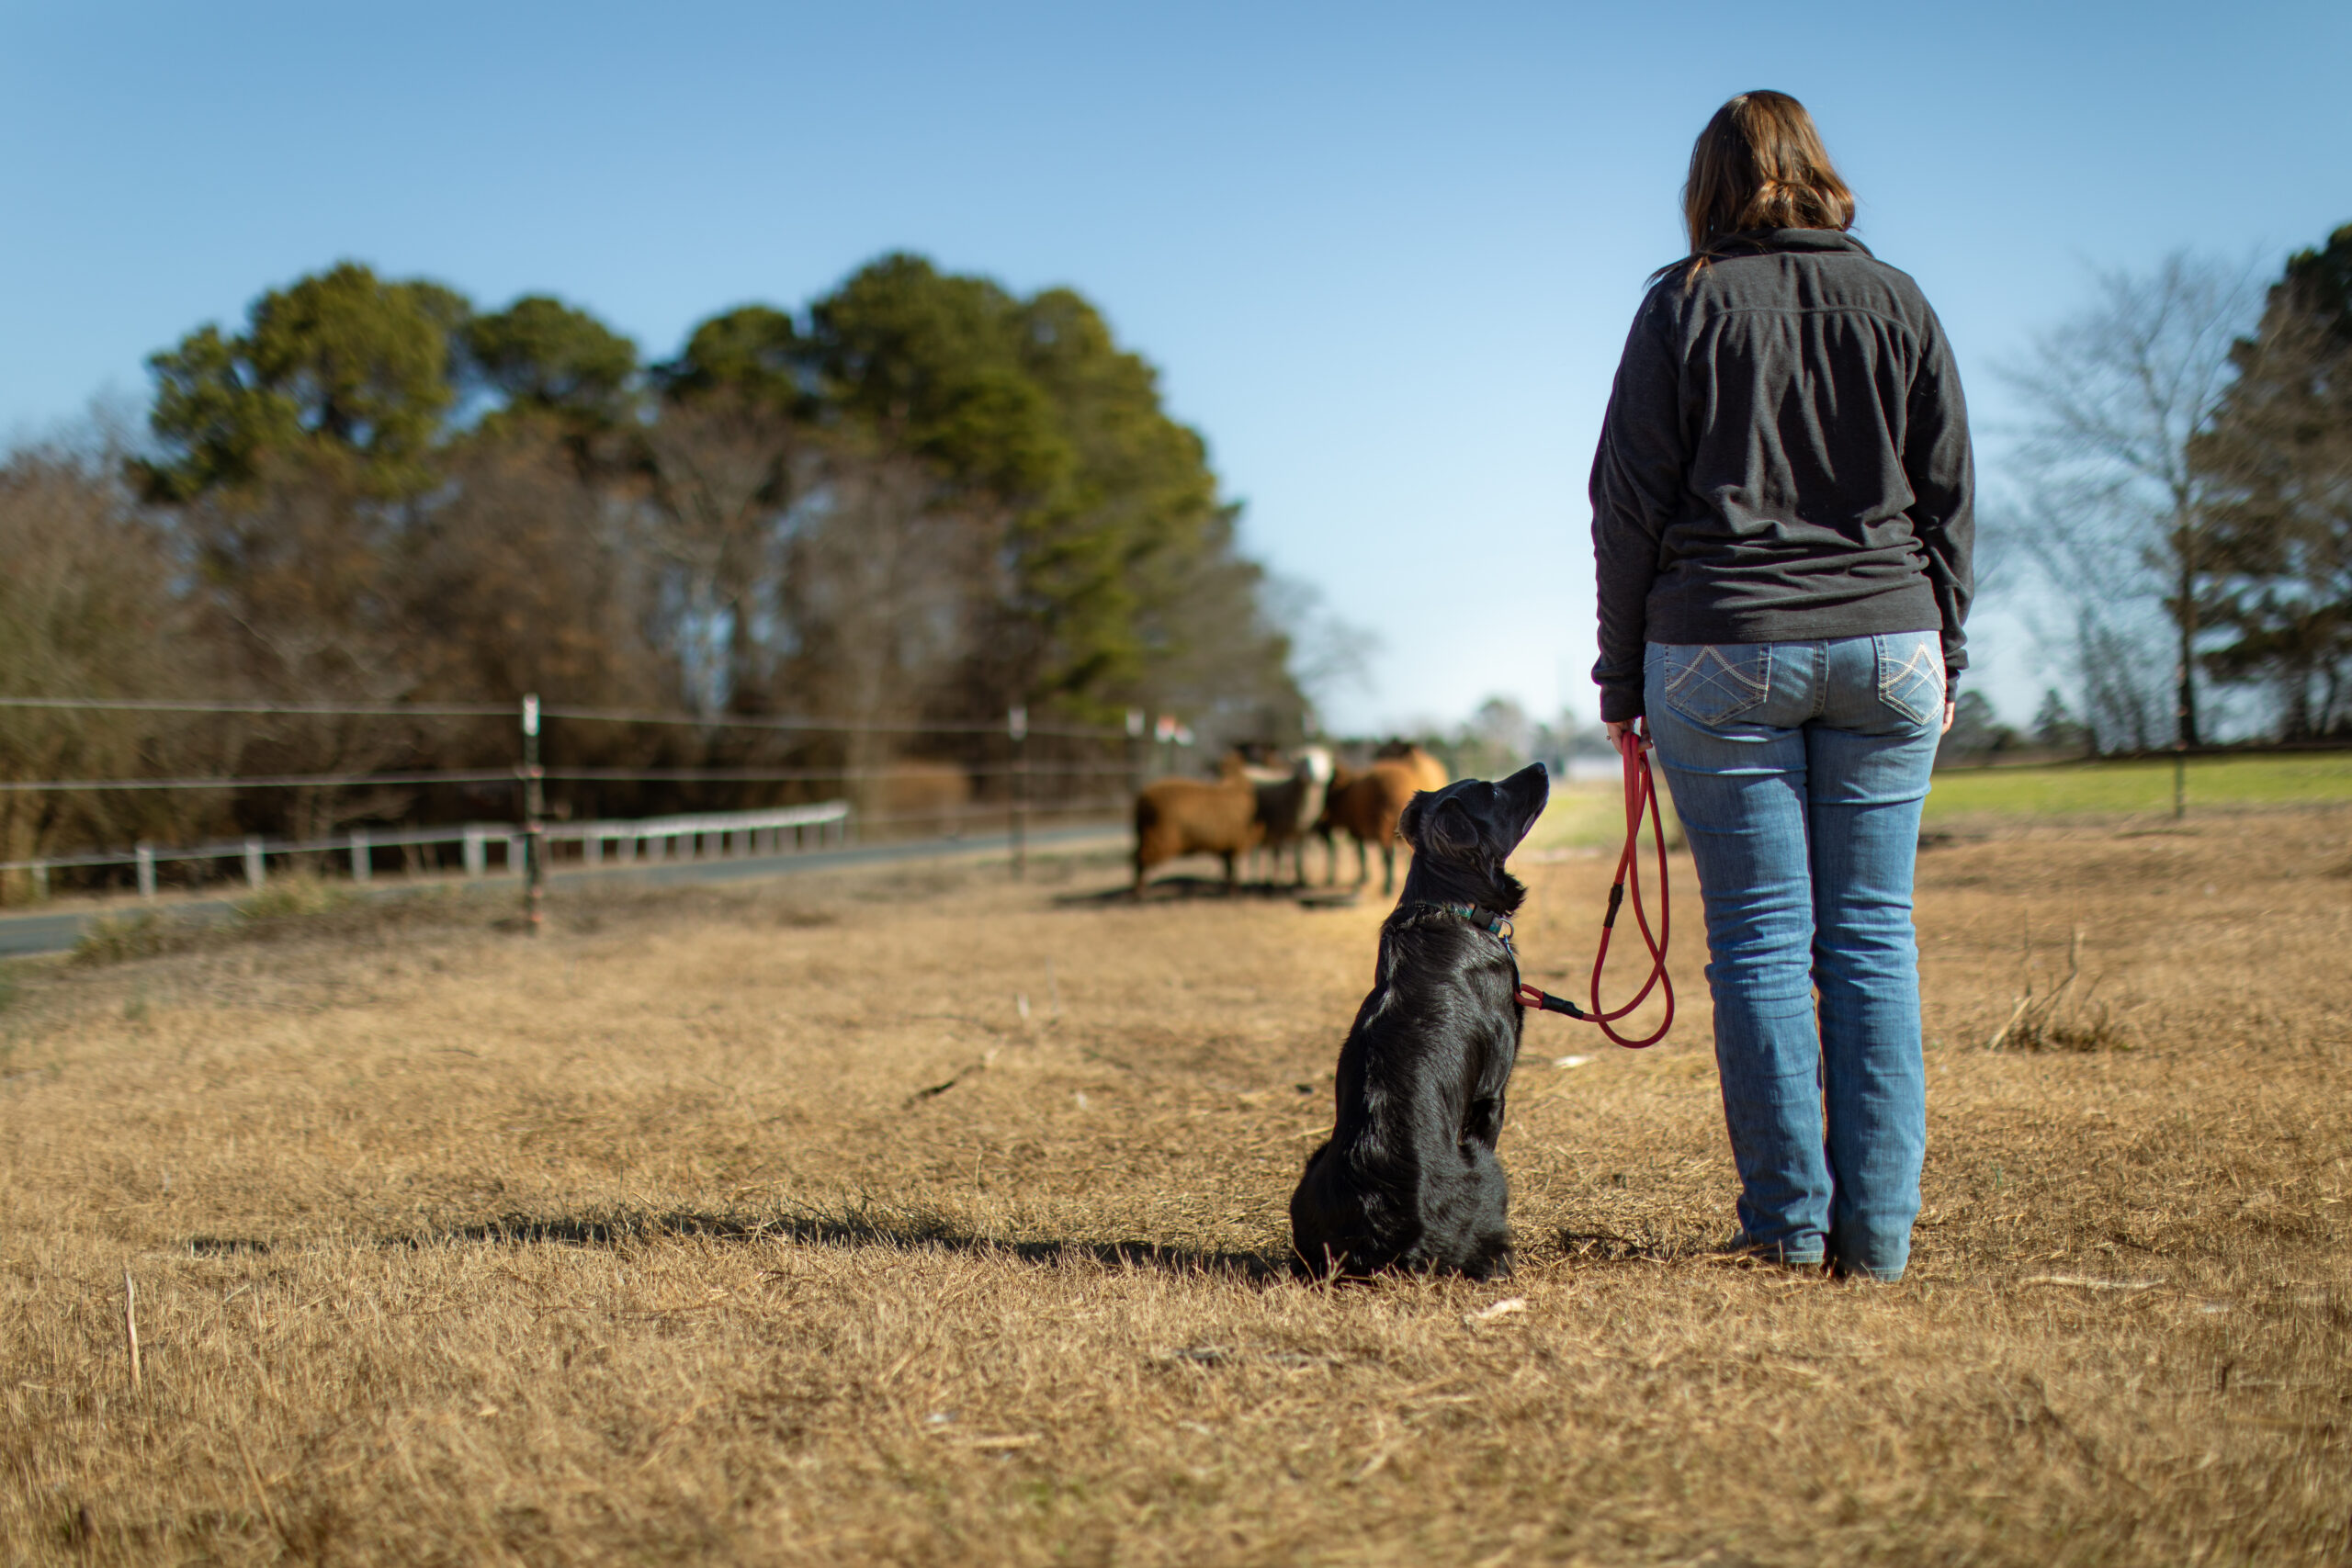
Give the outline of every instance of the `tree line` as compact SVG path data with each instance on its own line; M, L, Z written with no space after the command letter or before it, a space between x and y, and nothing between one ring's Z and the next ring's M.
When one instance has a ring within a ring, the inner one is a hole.
M1020 295L892 254L798 310L744 304L700 321L673 357L649 363L636 344L580 307L539 294L486 311L449 288L345 263L261 294L235 331L207 323L155 355L148 434L137 442L19 449L0 468L0 544L17 569L0 582L0 692L33 695L225 697L292 706L505 704L530 691L552 705L844 721L838 732L607 726L549 736L568 762L618 767L836 769L864 777L904 756L979 765L1001 740L919 732L1026 707L1041 718L1117 726L1131 708L1179 715L1204 735L1295 739L1306 713L1275 587L1244 553L1202 437L1164 410L1155 371L1072 289ZM0 710L0 765L11 778L363 773L512 761L512 722L257 716L246 719ZM13 860L100 843L242 831L308 837L353 822L503 814L501 793L327 788L268 792L0 795L0 855ZM607 815L759 803L830 791L771 784L602 786L594 800L558 788L556 807Z
M2012 531L2040 571L2045 632L2063 655L2073 690L2046 696L2034 726L2036 739L2117 752L2256 736L2291 742L2352 739L2352 224L2295 255L2260 294L2229 267L2177 255L2149 276L2102 276L2095 305L2045 336L2016 379L2033 418L2018 463L2023 500Z

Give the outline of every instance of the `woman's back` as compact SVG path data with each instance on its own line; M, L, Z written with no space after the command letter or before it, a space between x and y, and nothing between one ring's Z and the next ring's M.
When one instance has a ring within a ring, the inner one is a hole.
M1652 288L1630 333L1592 473L1595 514L1615 525L1596 531L1602 623L1601 683L1631 695L1643 639L1677 643L1757 642L1942 628L1947 669L1965 666L1962 636L1973 482L1964 404L1943 331L1915 283L1839 231L1793 228L1737 235L1692 274L1690 263L1670 267Z

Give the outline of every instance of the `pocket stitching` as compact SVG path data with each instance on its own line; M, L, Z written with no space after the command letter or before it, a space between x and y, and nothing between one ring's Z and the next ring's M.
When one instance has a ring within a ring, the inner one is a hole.
M1761 647L1757 660L1765 673L1760 680L1726 660L1717 645L1699 645L1699 652L1679 672L1671 673L1663 690L1670 705L1694 722L1703 725L1719 725L1761 704L1770 695L1770 646ZM1721 694L1727 702L1720 711L1702 714L1683 699L1691 686L1700 684ZM1730 677L1739 690L1725 689L1716 674ZM1713 660L1713 671L1707 670L1708 660Z
M1882 703L1917 722L1929 722L1936 715L1918 706L1898 689L1915 681L1926 686L1939 698L1943 683L1939 646L1928 640L1916 645L1901 665L1882 674L1877 686ZM1881 668L1884 671L1885 656L1881 653Z

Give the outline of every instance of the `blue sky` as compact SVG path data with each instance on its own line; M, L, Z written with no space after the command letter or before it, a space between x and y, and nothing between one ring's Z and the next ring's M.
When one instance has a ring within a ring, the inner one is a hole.
M2084 299L2092 266L2141 267L2182 246L2274 267L2352 217L2352 118L2343 107L2352 6L8 6L0 9L0 125L15 154L0 171L0 430L35 432L106 394L144 396L143 356L206 320L236 321L257 291L344 257L453 284L487 306L545 290L590 308L660 355L712 310L755 299L796 307L879 252L904 247L1023 290L1073 284L1162 369L1172 409L1204 431L1257 553L1380 639L1369 684L1329 693L1329 717L1344 730L1457 718L1490 692L1591 715L1592 609L1585 477L1617 351L1646 273L1680 252L1674 202L1691 137L1724 96L1771 85L1806 100L1862 203L1859 232L1921 281L1957 344L1993 491L2012 406L1993 370ZM2034 638L1996 604L1978 628L1980 683L2020 718L2041 689Z

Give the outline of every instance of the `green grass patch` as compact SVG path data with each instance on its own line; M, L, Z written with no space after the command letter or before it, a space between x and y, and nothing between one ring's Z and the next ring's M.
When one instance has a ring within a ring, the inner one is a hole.
M2174 763L2167 758L2022 767L1958 768L1937 773L1925 813L1929 821L1969 815L2056 816L2074 814L2131 815L2169 813L2173 805ZM2352 801L2352 752L2192 758L2187 761L2187 804L2192 812L2201 807L2309 804Z
M2173 807L2173 762L2162 758L1951 770L1936 773L1925 813L1928 822L1984 815L2030 817L2165 815ZM2187 765L2187 802L2192 813L2201 808L2352 803L2352 752L2190 758ZM1555 782L1548 807L1526 841L1528 849L1615 848L1623 841L1623 821L1621 787L1614 782ZM1661 780L1661 807L1666 810L1670 844L1679 840Z
M88 921L71 953L71 961L81 965L103 965L126 962L178 950L187 944L179 922L168 920L153 909L138 909L117 915L102 915Z
M348 940L424 929L493 922L493 902L445 887L422 887L368 895L343 884L299 875L276 880L221 911L176 908L141 908L98 916L87 923L70 957L76 965L101 966L166 954L247 943L301 939Z
M1523 842L1522 849L1538 851L1568 848L1596 848L1622 842L1623 829L1623 807L1621 788L1616 783L1555 782L1544 814Z
M1523 843L1527 850L1590 849L1617 850L1623 843L1625 821L1622 783L1614 779L1604 781L1555 781L1545 810ZM1670 847L1679 847L1683 838L1661 773L1658 784L1659 817ZM1648 830L1645 813L1644 843L1647 854Z
M327 882L315 876L298 874L279 877L236 903L234 910L239 920L254 924L311 918L338 910L353 903L360 896L346 885Z

